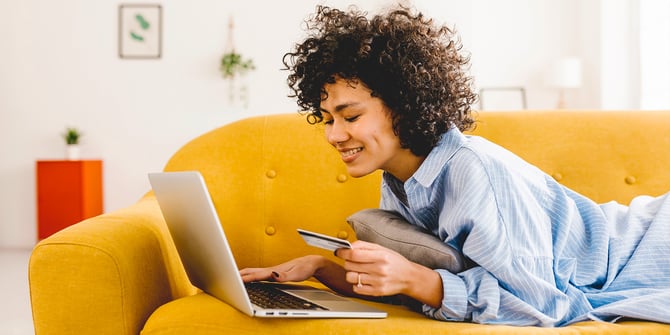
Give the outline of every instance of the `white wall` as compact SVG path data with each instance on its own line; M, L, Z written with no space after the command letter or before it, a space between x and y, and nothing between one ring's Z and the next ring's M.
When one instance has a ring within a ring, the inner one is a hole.
M640 65L640 107L647 109L665 109L670 103L670 58L670 21L667 16L670 11L670 1L664 0L640 0L639 5L640 19L640 45L639 49Z
M553 63L563 57L578 55L578 46L575 39L580 23L574 15L576 1L541 1L507 0L505 1L474 1L475 10L471 19L474 35L472 39L472 47L473 73L478 86L483 87L498 87L521 86L526 88L529 108L555 108L558 97L555 90L545 84L547 72ZM568 92L571 96L569 107L576 107L578 103L572 93Z
M117 48L117 16L119 1L101 0L0 0L0 200L0 247L33 247L36 234L35 161L39 159L60 159L65 153L60 134L66 126L76 126L84 131L83 157L104 159L104 195L106 211L112 211L132 204L149 189L145 173L161 169L172 153L188 140L206 131L247 116L268 113L291 112L296 109L294 102L286 97L285 73L280 71L282 55L302 36L302 20L313 11L316 2L311 0L275 1L248 0L244 1L201 0L183 1L148 1L163 5L163 54L160 60L128 60L119 58ZM588 19L601 7L574 0L499 0L447 1L416 0L416 6L439 21L454 25L461 34L466 49L472 51L472 70L478 87L522 84L528 91L529 108L554 108L557 93L544 86L542 78L548 65L561 56L590 56L600 28ZM253 58L258 68L248 78L251 90L249 109L233 108L227 104L225 83L218 73L218 61L225 48L228 18L231 14L235 17L237 50ZM599 108L599 95L571 93L569 107ZM390 1L360 1L362 9L373 11L390 3ZM584 92L599 92L597 80L587 78ZM350 1L325 1L335 6L347 5Z
M607 98L602 100L601 104L603 108L610 109L622 106L632 108L639 108L639 94L638 90L639 86L638 78L639 68L630 68L627 64L632 64L632 60L639 57L638 37L634 32L637 28L638 5L628 0L607 0L606 5L601 5L601 31L606 32L601 35L601 50L608 50L607 57L602 57L601 86L602 96ZM637 46L630 48L625 48L621 46Z

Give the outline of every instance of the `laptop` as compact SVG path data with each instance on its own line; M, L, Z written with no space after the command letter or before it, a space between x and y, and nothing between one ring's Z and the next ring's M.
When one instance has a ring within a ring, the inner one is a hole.
M321 318L384 318L388 313L327 291L305 286L267 282L243 283L242 279L202 175L196 171L162 172L149 174L150 182L169 230L187 274L193 285L250 316L260 317ZM258 298L259 294L266 296Z

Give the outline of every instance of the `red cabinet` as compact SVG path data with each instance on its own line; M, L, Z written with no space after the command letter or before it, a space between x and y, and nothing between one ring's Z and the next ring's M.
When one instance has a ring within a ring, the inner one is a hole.
M103 210L103 185L102 160L83 160L67 161L53 160L51 161L37 161L36 167L37 181L37 225L38 239L43 239L58 231L82 220L101 214Z

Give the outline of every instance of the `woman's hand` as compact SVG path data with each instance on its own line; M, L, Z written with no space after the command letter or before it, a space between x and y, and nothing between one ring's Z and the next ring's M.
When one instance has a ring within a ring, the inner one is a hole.
M379 245L362 241L357 241L352 244L352 249L338 249L336 255L345 260L344 268L346 281L352 285L353 292L360 295L375 296L390 296L398 294L405 295L432 306L440 307L443 295L442 288L442 280L438 273L428 268L408 260L397 252Z
M364 297L381 297L402 294L437 308L441 305L443 295L441 278L437 272L408 260L403 256L394 251L376 244L361 241L352 242L352 249L338 249L335 254L346 262L343 267L322 256L314 255L300 257L275 266L264 268L246 268L239 271L244 283L264 280L280 282L299 282L314 277L333 290L342 294Z
M298 282L306 280L312 277L323 266L326 261L325 257L314 255L310 255L291 260L282 264L266 268L247 268L240 270L240 274L244 283L250 282L268 280L268 281L285 282L291 281Z

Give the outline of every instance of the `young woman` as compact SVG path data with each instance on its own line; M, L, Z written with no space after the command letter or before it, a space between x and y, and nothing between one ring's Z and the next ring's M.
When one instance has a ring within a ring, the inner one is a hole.
M461 53L461 44L453 31L403 7L369 19L355 8L345 11L320 6L308 25L311 34L283 59L290 73L288 83L311 123L324 123L326 140L337 150L352 177L360 177L379 169L384 170L380 208L399 212L408 222L428 230L471 260L476 265L460 273L425 268L382 246L361 241L353 242L353 249L339 249L335 254L344 260L343 266L319 256L309 255L273 267L241 270L243 280L301 281L313 277L340 293L369 297L404 295L421 303L425 315L440 320L470 320L475 322L523 325L560 326L587 319L615 320L622 316L670 323L670 208L670 197L637 197L628 207L614 203L599 205L557 183L551 177L506 150L481 138L461 134L474 125L469 106L476 100L467 71L469 59Z

